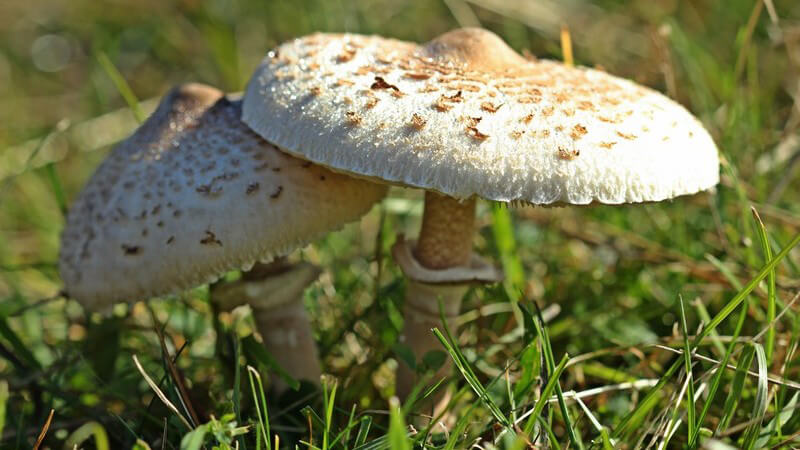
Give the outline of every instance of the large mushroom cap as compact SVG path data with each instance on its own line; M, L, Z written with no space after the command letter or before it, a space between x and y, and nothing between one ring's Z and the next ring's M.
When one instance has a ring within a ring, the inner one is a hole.
M62 238L60 269L68 293L91 309L116 301L135 300L177 292L213 280L230 269L247 268L258 261L282 255L347 222L357 219L385 194L386 187L340 175L285 154L256 135L240 121L241 101L230 101L214 88L192 84L172 89L154 114L129 138L118 145L91 178L70 211Z
M488 30L460 29L445 34L422 46L381 37L346 34L316 34L285 43L267 56L251 81L244 97L243 120L256 132L295 155L335 169L399 184L433 190L459 199L477 196L492 200L538 204L566 203L574 204L658 201L707 189L718 183L718 155L714 142L699 122L679 104L652 90L595 69L569 67L557 62L524 59Z

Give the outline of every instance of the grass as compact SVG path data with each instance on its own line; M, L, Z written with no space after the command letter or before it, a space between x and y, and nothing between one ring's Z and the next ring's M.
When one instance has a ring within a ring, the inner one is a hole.
M695 448L722 445L738 448L791 448L800 446L799 344L800 225L800 4L791 0L709 0L704 2L581 0L572 1L425 0L180 2L98 2L75 0L66 5L25 2L0 2L0 289L0 449L49 448L296 448L339 449L480 448ZM205 286L172 298L115 307L111 317L88 314L74 301L62 297L56 264L63 214L113 141L122 138L153 108L151 100L181 81L202 81L230 91L241 90L261 56L278 42L315 31L354 31L424 41L460 23L480 23L503 36L514 47L540 56L599 66L665 92L689 108L710 129L723 155L722 182L716 192L657 204L586 208L516 208L480 203L477 251L502 265L508 277L503 284L469 291L456 334L452 324L437 335L456 368L446 381L430 380L415 391L419 399L449 388L453 393L444 416L450 432L424 424L425 401L396 402L393 372L404 356L398 344L404 283L389 250L397 233L415 236L420 223L421 195L398 189L363 219L291 256L323 266L325 273L305 294L326 374L323 388L315 389L290 379L248 333L248 318L241 313L214 315ZM297 388L276 399L266 388L277 376Z

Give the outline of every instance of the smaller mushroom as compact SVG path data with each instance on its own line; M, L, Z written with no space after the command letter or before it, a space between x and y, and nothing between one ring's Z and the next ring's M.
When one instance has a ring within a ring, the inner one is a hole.
M256 263L272 261L351 221L357 220L385 195L386 188L363 180L348 177L288 156L252 132L239 120L242 102L206 85L188 84L172 89L155 112L133 135L118 145L95 172L71 208L62 237L59 267L66 292L90 310L102 309L120 301L135 301L179 292L214 280L232 269L250 270ZM245 303L251 304L257 327L270 353L295 377L318 382L320 371L313 339L301 300L304 288L316 278L320 270L308 264L293 265L281 262L245 274L239 281L214 287L211 300L232 307Z

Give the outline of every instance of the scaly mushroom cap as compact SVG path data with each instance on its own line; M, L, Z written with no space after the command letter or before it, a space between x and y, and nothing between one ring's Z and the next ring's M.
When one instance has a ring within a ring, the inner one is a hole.
M710 188L719 182L717 147L701 124L683 107L655 91L594 69L569 67L557 62L524 59L490 31L463 28L445 34L422 46L381 37L344 34L316 34L285 43L267 56L250 82L244 98L243 119L257 133L302 158L342 171L399 184L433 190L457 198L480 197L504 202L589 204L658 201Z
M130 301L173 293L211 281L227 271L281 256L336 228L359 218L386 194L386 187L338 174L287 155L257 136L239 120L242 102L225 99L217 89L191 83L170 91L157 110L132 136L118 145L94 174L71 209L63 235L59 266L68 293L92 310L116 301Z

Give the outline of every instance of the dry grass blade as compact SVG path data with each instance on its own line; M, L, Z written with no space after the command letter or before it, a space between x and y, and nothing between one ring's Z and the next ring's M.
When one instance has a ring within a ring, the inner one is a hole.
M565 65L570 66L574 66L574 61L571 36L569 28L566 23L561 25L560 34L560 40L562 52L562 57Z
M140 363L136 355L132 355L132 358L138 370L148 384L165 406L178 416L182 423L191 431L193 428L186 418L182 415L178 409L157 386L156 384L146 372Z
M189 414L193 427L196 427L200 422L187 391L182 376L175 365L170 355L165 342L164 334L160 327L155 313L149 305L147 307L153 322L153 327L158 337L162 354L162 358L167 367L174 382L178 389L179 398L184 408Z
M41 430L33 447L33 450L38 450L46 435L52 421L54 414L54 409L51 409L47 419Z
M468 4L467 4L462 0L443 0L448 9L461 27L482 27L482 26L479 20Z

